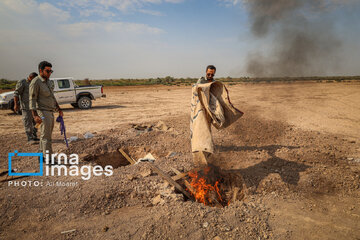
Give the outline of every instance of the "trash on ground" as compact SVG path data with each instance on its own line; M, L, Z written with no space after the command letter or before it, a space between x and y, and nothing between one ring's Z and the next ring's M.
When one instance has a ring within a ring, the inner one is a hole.
M93 138L94 136L95 135L89 132L88 132L84 134L84 138L87 139Z

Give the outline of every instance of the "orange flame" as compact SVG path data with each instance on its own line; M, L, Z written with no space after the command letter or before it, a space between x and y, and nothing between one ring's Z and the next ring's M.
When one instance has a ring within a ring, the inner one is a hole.
M195 191L190 191L191 193L194 197L196 201L204 204L205 205L210 205L214 204L214 201L218 201L219 204L223 201L220 193L219 186L219 181L216 181L214 185L208 184L205 178L203 177L199 177L199 176L198 172L194 171L196 172L189 172L188 176L192 179L191 180L190 184L194 190ZM209 172L210 168L207 168L203 170L205 175ZM210 197L211 194L215 194L214 198Z

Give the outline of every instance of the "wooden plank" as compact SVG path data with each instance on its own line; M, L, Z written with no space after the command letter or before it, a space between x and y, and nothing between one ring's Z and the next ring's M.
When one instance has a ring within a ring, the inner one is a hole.
M62 231L61 234L65 234L74 232L77 230L75 229L70 229L72 230Z
M8 169L0 169L0 175L4 175L4 174L8 173Z
M132 158L127 155L125 151L121 148L118 150L130 163L131 164L135 164L136 163Z
M185 190L177 183L167 174L160 169L154 164L150 162L148 162L149 166L162 177L170 184L174 186L177 190L181 192L187 197L190 199L193 199L189 193Z
M192 194L195 195L196 193L196 191L187 180L184 180L184 183L185 185Z
M188 174L189 172L198 171L201 169L199 168L195 168L187 172L183 173L182 173L176 169L172 167L171 168L172 170L176 175L171 178L175 181L176 181L187 176L188 176Z
M188 175L186 174L188 173L182 173L176 169L172 167L171 166L171 170L176 174L178 175L172 177L173 180L176 181Z
M21 178L30 177L28 176L10 176L7 174L3 175L1 175L0 178L0 182L3 182L12 180ZM31 173L35 173L37 171L30 171Z
M176 181L187 176L189 174L187 173L181 173L172 177L173 180Z
M176 169L172 167L170 167L173 172L178 175L183 173L181 173L181 172Z
M176 169L172 167L171 166L171 170L178 175L175 176L171 178L175 181L188 175L189 172L198 171L201 169L199 168L195 168L186 173L182 173ZM186 180L184 180L184 184L191 193L195 196L196 194L196 189L192 187L190 183ZM222 206L216 198L216 193L212 194L210 194L210 197L213 202L214 202L216 207L222 207ZM237 192L236 192L235 197L236 199L236 196Z
M238 193L240 189L238 187L234 187L233 190L232 202L234 203L236 201Z

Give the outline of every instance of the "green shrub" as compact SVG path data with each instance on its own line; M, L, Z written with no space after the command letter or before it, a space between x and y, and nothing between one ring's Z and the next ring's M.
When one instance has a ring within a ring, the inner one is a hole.
M10 81L6 79L0 79L0 89L15 89L15 87L17 82L15 81Z

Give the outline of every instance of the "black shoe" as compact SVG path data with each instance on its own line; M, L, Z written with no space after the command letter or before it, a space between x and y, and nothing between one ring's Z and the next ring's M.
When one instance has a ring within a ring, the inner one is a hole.
M32 140L35 141L40 141L40 139L36 137L33 137Z

